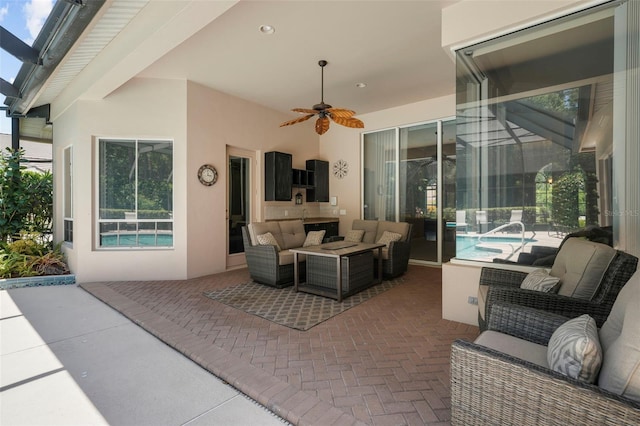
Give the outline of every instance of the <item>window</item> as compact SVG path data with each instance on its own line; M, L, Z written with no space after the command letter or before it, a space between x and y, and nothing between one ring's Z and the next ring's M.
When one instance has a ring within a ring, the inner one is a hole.
M456 258L487 261L498 258L516 261L521 252L530 252L533 246L557 247L565 235L589 225L609 226L611 221L604 213L610 209L612 186L607 170L613 150L614 56L614 9L604 9L568 17L457 51L457 159L456 194L457 210L465 211L468 225L465 244L457 244Z
M73 158L72 153L72 148L71 146L64 149L63 156L63 185L64 189L63 198L63 215L64 219L63 234L63 240L66 242L73 243L73 222L72 173Z
M173 156L172 141L162 140L126 140L100 139L98 143L99 167L99 227L98 246L102 248L132 248L173 247Z

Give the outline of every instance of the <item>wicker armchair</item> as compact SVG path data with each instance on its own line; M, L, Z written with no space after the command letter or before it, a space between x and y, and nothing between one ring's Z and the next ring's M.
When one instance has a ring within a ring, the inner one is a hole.
M294 263L280 264L280 256L275 246L265 245L253 245L250 240L246 226L242 226L242 234L247 265L252 279L257 282L279 288L281 288L293 285L294 277ZM304 278L306 267L306 262L299 262L299 275Z
M488 286L486 295L484 295L484 318L479 311L478 320L481 331L485 330L492 314L492 306L497 302L503 302L526 306L554 313L571 318L587 313L594 318L598 327L602 326L609 314L619 292L636 270L639 258L617 250L603 275L596 292L589 300L549 293L544 293L537 291L521 289L520 285L527 275L526 272L515 271L492 268L482 268L479 286Z
M547 367L532 363L482 344L457 340L452 344L451 359L451 425L555 425L562 426L570 424L591 425L640 425L640 402L612 393L594 384L589 384L558 373ZM497 303L493 305L488 327L493 332L498 332L497 336L510 335L545 347L556 328L569 319L558 315L521 306ZM605 359L609 352L603 346Z

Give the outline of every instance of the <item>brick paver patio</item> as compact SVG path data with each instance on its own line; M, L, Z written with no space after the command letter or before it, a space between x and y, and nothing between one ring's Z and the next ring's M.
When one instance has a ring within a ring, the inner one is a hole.
M410 265L400 285L306 331L293 330L224 305L204 296L203 292L250 281L247 270L243 269L185 281L117 282L88 283L81 286L174 348L290 422L302 425L343 425L356 424L389 425L448 424L450 417L449 359L451 342L456 338L475 339L479 328L441 319L441 269Z

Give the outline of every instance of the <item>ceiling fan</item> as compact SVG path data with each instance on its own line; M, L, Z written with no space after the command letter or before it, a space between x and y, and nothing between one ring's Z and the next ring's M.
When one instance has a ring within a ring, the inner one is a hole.
M313 106L312 109L296 108L291 110L305 115L292 120L287 121L281 124L280 127L291 125L305 121L316 115L319 115L315 125L316 132L320 135L324 134L329 128L330 123L329 118L338 124L352 128L364 128L364 123L360 120L353 117L355 111L338 108L334 108L330 105L324 103L323 90L324 86L323 71L328 62L325 60L320 60L318 63L321 68L321 102Z

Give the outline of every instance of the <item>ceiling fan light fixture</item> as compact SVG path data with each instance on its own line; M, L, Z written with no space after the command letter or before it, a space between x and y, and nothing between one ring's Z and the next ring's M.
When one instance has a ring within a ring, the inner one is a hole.
M275 27L271 25L266 24L260 26L259 29L260 32L267 35L270 35L275 33Z
M321 101L310 109L296 108L291 110L305 115L299 117L282 123L279 127L287 126L302 122L307 120L314 116L318 116L315 127L316 132L320 135L324 134L329 129L330 119L336 123L346 127L355 128L364 128L364 123L360 120L353 117L355 111L339 108L334 108L330 105L324 102L324 75L323 73L324 67L329 63L325 60L321 60L317 63L321 68Z

